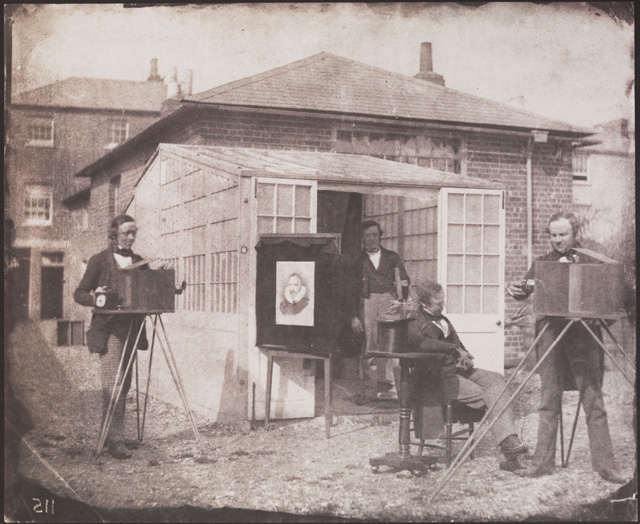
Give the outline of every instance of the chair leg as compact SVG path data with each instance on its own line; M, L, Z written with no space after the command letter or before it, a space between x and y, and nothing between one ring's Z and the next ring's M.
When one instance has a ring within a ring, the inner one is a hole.
M471 438L474 432L475 428L474 423L472 422L470 422L468 426L469 438ZM474 453L473 451L470 455L470 457L473 461L474 457Z
M446 465L448 469L451 465L452 459L452 415L453 407L451 402L447 402L445 408L445 434L446 456Z

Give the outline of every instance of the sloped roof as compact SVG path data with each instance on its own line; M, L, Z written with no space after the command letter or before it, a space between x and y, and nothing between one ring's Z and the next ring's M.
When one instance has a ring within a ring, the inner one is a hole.
M385 70L359 62L323 52L293 63L256 75L220 86L184 99L193 102L276 108L288 108L425 120L430 121L514 128L534 129L583 134L591 134L590 130L577 127L429 82Z
M166 88L162 82L156 81L134 81L72 77L16 95L13 102L14 105L29 105L49 107L81 108L160 112L162 103L166 98Z
M623 134L622 130L624 119L617 119L599 125L594 128L599 132L583 141L585 146L579 148L579 151L594 153L605 153L617 155L630 155L634 150L635 129L627 127L627 133Z
M341 185L350 186L389 186L411 188L428 188L439 189L444 187L488 189L501 189L501 184L481 179L363 155L324 152L268 150L221 146L193 146L178 144L159 144L158 149L207 167L217 168L233 177L245 174L262 177L294 178L318 181L336 187Z

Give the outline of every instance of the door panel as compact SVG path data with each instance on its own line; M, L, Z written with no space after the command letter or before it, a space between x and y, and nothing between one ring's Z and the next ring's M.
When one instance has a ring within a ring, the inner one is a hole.
M475 366L504 373L504 335L502 321L504 314L504 228L505 218L502 191L443 189L440 194L439 233L439 262L438 279L445 289L447 306L446 313L456 328L462 341L475 358Z

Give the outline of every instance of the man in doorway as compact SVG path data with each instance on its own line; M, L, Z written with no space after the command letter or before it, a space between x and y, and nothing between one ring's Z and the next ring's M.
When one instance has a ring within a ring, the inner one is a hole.
M399 369L398 359L393 359L391 366L393 376L392 380L387 379L387 359L370 358L366 355L377 350L378 338L377 318L392 314L392 303L407 297L398 297L395 274L398 268L403 288L408 290L410 280L400 256L395 252L381 247L382 229L377 222L370 220L364 222L361 227L363 249L356 261L353 279L359 286L353 301L363 299L361 318L353 313L351 324L353 331L360 333L364 331L365 339L365 350L361 361L366 376L376 383L376 396L380 398L397 399L397 388ZM354 313L360 308L354 304Z
M517 472L522 476L535 477L552 474L555 466L556 445L563 390L573 382L582 395L582 403L586 418L593 469L606 481L614 483L625 483L624 479L615 466L613 450L602 392L604 369L604 358L602 349L581 324L573 324L542 364L539 369L541 383L537 442L533 466ZM577 252L575 248L580 247L578 239L580 226L578 218L572 213L560 212L551 216L547 230L550 236L551 251L537 260L570 263L594 262L590 258ZM539 348L543 352L551 345L570 320L560 317L546 317L537 320L536 331L540 330L544 321L550 325L541 338ZM506 291L517 300L524 299L534 291L526 282L535 279L535 266L531 266L524 280L510 285ZM591 328L597 335L601 335L599 326L595 325Z

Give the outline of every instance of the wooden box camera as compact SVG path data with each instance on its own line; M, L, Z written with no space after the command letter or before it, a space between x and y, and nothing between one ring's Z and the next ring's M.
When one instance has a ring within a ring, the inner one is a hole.
M623 300L623 265L615 263L582 264L544 261L535 261L534 311L536 315L578 318L619 318L625 315Z
M124 271L121 287L118 291L122 310L129 310L143 312L173 312L175 308L175 269L163 269L161 270L138 270Z

